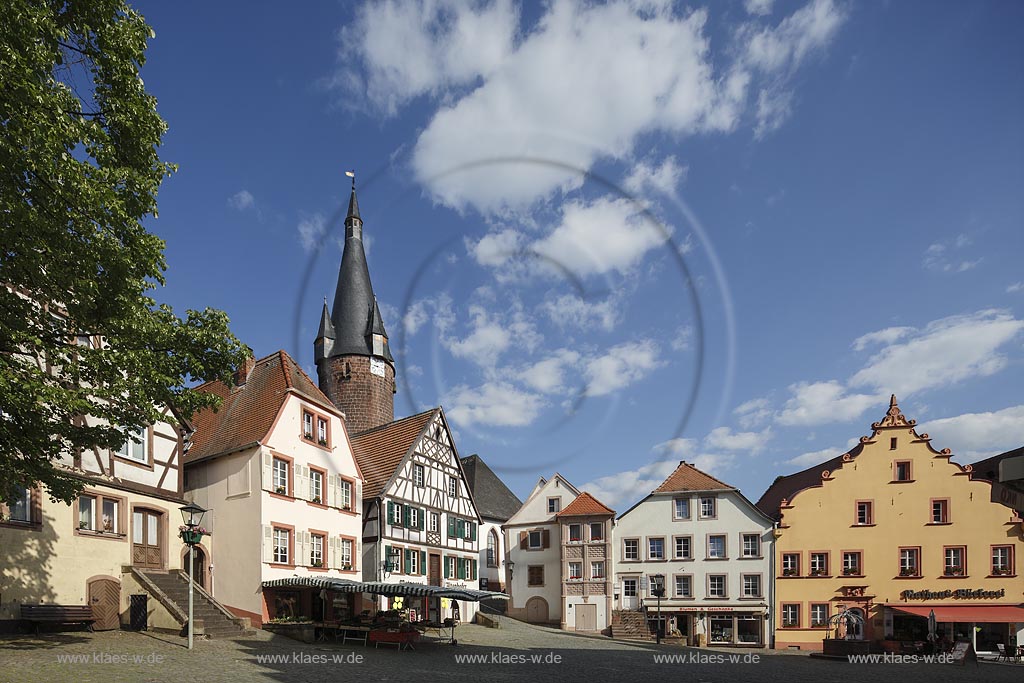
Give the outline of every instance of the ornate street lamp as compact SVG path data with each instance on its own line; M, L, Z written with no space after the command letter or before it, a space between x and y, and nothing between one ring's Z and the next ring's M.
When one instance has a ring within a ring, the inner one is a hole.
M381 569L383 574L383 578L386 579L390 576L390 573L396 569L401 559L401 551L392 548L387 554L384 560L381 564Z
M184 524L180 529L180 536L188 548L189 599L188 604L188 649L193 649L194 631L194 599L193 595L194 583L193 549L196 544L200 543L205 530L200 526L203 517L207 511L194 503L190 503L180 508Z

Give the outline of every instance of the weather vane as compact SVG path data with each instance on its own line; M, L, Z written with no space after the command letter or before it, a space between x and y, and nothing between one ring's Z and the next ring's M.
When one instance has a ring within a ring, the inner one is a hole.
M352 183L353 189L355 186L355 171L353 170L348 170L344 172L346 176L351 178L352 179Z

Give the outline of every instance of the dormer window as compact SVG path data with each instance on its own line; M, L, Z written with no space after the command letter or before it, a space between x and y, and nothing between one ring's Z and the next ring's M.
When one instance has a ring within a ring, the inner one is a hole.
M383 335L379 334L373 334L372 337L373 354L377 356L384 356L384 348L387 342L387 338Z

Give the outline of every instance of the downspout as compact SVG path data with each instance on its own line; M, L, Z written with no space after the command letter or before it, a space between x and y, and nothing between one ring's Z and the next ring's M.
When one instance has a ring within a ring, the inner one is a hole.
M775 546L778 538L776 532L779 522L772 522L772 549L769 560L769 593L768 616L768 625L770 630L769 649L775 649L776 632L775 623L776 619L775 608L775 603L776 573L775 569L776 557L776 550Z

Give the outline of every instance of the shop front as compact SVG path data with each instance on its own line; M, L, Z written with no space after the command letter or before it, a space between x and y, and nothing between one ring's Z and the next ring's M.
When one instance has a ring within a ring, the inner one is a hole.
M887 634L888 639L901 642L928 642L928 622L930 614L934 614L936 625L935 632L936 642L951 643L960 640L970 641L977 653L996 653L1000 644L1007 646L1019 646L1024 644L1024 608L1014 605L965 604L938 604L930 605L891 604L885 608L885 621L887 625L891 623L891 633Z
M707 646L737 646L764 647L766 643L765 637L767 618L765 608L753 609L742 607L683 608L670 606L662 610L661 617L665 624L665 633L670 637L682 638L688 645L699 645L699 635L706 635ZM648 621L653 631L657 626L657 614L653 611L648 611Z

